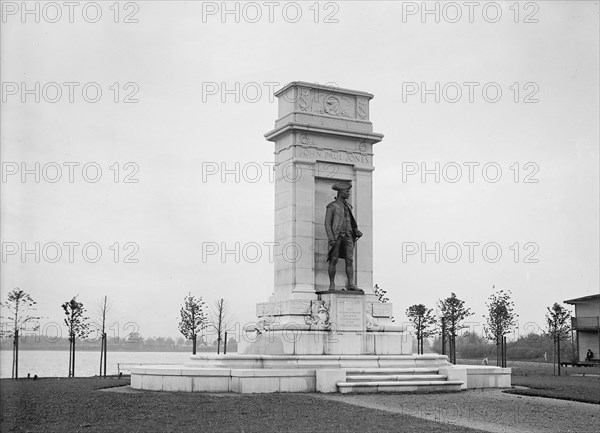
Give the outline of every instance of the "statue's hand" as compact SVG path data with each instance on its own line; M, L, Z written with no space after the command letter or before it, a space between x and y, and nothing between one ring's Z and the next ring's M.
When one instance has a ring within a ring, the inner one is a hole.
M335 240L328 240L328 245L331 247L335 246L335 242L336 244Z
M361 231L357 229L356 228L355 233L356 239L359 239L363 235Z

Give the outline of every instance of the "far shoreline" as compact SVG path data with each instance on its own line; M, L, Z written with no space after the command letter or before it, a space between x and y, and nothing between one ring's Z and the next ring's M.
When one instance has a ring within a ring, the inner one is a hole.
M189 353L191 356L191 349L189 350L158 349L154 350L136 350L116 348L112 349L109 346L108 351L109 352L153 353ZM68 347L64 348L26 348L20 347L18 352L41 351L55 352L68 351ZM99 352L99 348L77 348L77 352ZM197 348L197 353L216 353L216 349L206 350L198 350ZM12 348L0 348L0 352L12 352ZM228 353L237 353L237 351L228 351Z

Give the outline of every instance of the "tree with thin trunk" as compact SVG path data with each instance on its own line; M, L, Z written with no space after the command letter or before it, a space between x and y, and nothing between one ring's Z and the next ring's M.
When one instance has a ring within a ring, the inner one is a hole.
M12 338L13 342L12 373L11 378L18 380L19 343L20 331L27 329L27 324L40 319L40 317L30 315L29 313L35 310L36 303L28 293L17 287L8 293L7 300L2 303L2 307L9 312L8 315L1 317L9 320L7 324L8 330L0 329L2 337ZM35 323L28 331L37 331L39 328L39 323Z
M184 299L184 304L180 311L180 315L179 330L184 337L192 341L192 351L195 356L196 352L197 340L198 337L206 327L206 306L201 296L197 298L188 293Z
M555 350L559 376L561 375L560 356L560 342L567 339L571 330L570 321L571 316L569 311L557 303L554 303L552 307L547 307L546 319L548 334L553 341Z
M90 331L89 318L85 315L86 311L82 303L76 300L77 296L62 304L62 307L66 316L64 322L68 329L69 341L69 377L75 377L75 359L76 339L79 338L84 339L88 336Z
M217 334L217 354L220 354L221 342L223 339L223 333L227 330L227 326L230 319L229 316L229 306L228 302L221 298L216 301L212 307L210 315L210 323L212 327L213 327Z
M439 318L445 331L449 337L450 348L450 361L456 365L456 338L460 329L466 328L466 326L461 323L465 318L474 314L470 309L464 306L464 301L457 298L454 292L451 292L451 296L443 300L438 300L438 306L440 310L440 314Z
M511 291L505 292L501 290L489 296L486 306L488 309L488 316L483 316L486 320L488 326L484 326L484 331L488 340L494 341L496 345L497 365L504 367L505 353L504 336L512 331L517 324L516 319L518 316L514 311L514 304L511 298ZM503 360L500 362L500 357Z
M107 363L107 345L106 322L106 317L111 307L111 305L108 301L105 295L99 306L99 313L101 317L101 325L100 329L101 335L101 345L99 377L103 377L102 376L106 377Z
M422 304L416 304L409 307L406 311L407 316L412 323L414 327L417 339L417 350L418 354L423 354L424 350L424 339L433 335L433 330L430 328L436 323L436 319L433 314L433 310L426 308L426 306Z

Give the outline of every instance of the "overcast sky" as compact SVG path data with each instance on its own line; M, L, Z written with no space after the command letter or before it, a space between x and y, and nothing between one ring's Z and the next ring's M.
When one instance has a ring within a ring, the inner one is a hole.
M2 257L1 298L16 286L28 291L38 302L43 327L62 320L61 304L77 294L94 319L100 298L107 295L113 304L108 320L121 337L135 329L144 336L177 336L178 310L188 291L211 303L223 296L241 324L254 320L256 302L265 302L273 291L273 266L264 243L273 242L274 184L269 180L274 147L262 135L272 129L278 112L273 91L296 79L374 93L370 114L375 131L386 136L374 148L374 282L387 291L399 322L408 306L421 302L434 309L437 300L455 292L476 313L469 321L480 324L492 287L512 291L522 334L543 325L546 305L599 292L599 138L598 1L481 3L472 10L463 3L427 3L436 12L422 15L421 2L323 2L227 3L232 13L222 16L221 2L137 1L110 8L111 2L101 3L99 10L85 1L71 11L64 4L27 3L33 13L22 15L21 2L3 2L1 56ZM231 248L259 244L263 254L258 261L247 247L238 264L234 254L202 256L202 248L214 244ZM439 264L434 254L407 254L413 247L433 249L439 243ZM206 169L237 169L240 179ZM23 248L34 250L37 242L41 253L22 256ZM439 171L421 178L422 167L434 171ZM99 247L103 256L91 263ZM32 171L23 179L23 167ZM463 255L456 260L457 244Z

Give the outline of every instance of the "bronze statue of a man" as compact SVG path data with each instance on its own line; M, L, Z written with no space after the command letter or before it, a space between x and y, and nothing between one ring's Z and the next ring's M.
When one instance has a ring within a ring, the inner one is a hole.
M351 211L352 207L346 200L348 199L352 185L348 182L343 181L333 185L332 188L337 191L337 195L336 200L327 205L325 221L325 228L327 235L329 248L328 253L328 258L329 264L328 271L330 282L329 291L335 291L335 283L336 267L339 257L345 260L347 280L348 279L347 290L361 290L354 284L354 264L353 260L354 244L363 234L358 230L356 221Z

